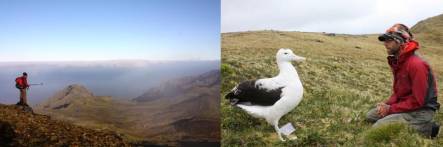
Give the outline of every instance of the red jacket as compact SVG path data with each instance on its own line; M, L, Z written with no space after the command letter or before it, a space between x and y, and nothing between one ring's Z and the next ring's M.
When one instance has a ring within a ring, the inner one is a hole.
M27 83L27 78L26 78L23 76L19 77L15 80L19 83L16 84L20 84L19 85L24 87L22 88L28 88L29 86L28 81Z
M429 65L419 57L415 55L415 51L419 49L418 43L412 40L401 47L399 57L388 56L388 62L391 67L393 73L394 79L393 88L393 92L386 104L390 105L389 114L396 113L407 112L415 110L422 108L429 108L434 110L434 111L439 109L440 105L437 101L437 87L435 78L433 74Z

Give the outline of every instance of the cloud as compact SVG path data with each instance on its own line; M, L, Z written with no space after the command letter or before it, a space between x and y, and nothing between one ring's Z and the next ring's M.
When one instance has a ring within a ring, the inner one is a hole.
M399 22L412 26L419 21L423 19L443 13L443 1L439 0L392 0L388 1L384 0L336 0L332 1L316 0L255 0L222 0L221 3L221 28L221 32L230 32L267 29L293 31L320 32L330 32L339 33L358 34L377 33L382 32L388 27Z

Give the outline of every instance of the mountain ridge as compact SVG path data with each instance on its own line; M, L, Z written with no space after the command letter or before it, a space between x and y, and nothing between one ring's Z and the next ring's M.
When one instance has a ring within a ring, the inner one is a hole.
M49 115L57 119L67 120L84 127L116 130L122 133L128 134L130 138L138 141L143 140L159 144L172 145L177 145L177 141L183 141L189 143L215 143L219 141L219 116L218 107L220 75L218 69L193 76L188 76L171 80L166 89L158 88L164 90L174 86L184 90L174 94L167 98L163 97L154 101L117 101L110 97L96 96L85 87L80 85L70 85L58 92L53 96L37 106L36 112ZM170 132L176 132L171 135ZM169 93L167 91L161 93Z

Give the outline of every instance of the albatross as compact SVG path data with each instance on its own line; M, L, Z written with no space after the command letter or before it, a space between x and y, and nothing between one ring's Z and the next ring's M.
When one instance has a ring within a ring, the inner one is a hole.
M274 126L280 140L285 141L282 136L282 133L279 128L279 122L280 118L295 108L300 102L303 96L303 87L298 74L295 68L291 63L292 61L301 62L305 60L305 58L300 56L295 55L291 49L281 48L276 54L276 61L279 69L279 73L276 77L244 81L234 87L234 88L224 97L230 101L231 105L237 106L249 114L256 118L263 118L270 124Z

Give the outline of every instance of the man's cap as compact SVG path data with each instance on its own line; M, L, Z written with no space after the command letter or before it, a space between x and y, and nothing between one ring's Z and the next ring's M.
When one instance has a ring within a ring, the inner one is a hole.
M381 34L378 38L379 42L380 41L394 40L400 43L404 43L407 42L412 39L412 35L410 32L408 27L402 24L395 24L390 28L383 34Z
M381 34L378 38L379 42L380 41L394 40L394 35L390 33L384 33L386 34Z
M406 42L405 38L401 37L399 34L394 32L395 33L385 33L379 36L378 39L380 41L394 40L398 42L402 42L402 43Z

